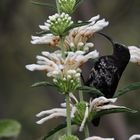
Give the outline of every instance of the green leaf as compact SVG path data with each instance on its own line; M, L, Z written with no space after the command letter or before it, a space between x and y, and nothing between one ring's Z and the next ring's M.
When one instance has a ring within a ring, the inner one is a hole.
M81 86L83 87L79 87L78 90L82 90L83 92L92 94L100 96L104 96L104 94L100 91L97 89L93 87L85 86Z
M137 111L135 110L131 110L133 109L127 108L122 106L122 107L115 108L107 109L96 112L96 115L95 113L94 118L98 118L104 115L110 114L113 113L124 113L122 112L126 113L124 112L133 113L137 113Z
M78 140L80 139L76 136L72 135L64 135L60 137L59 136L59 140Z
M48 34L52 33L49 31L39 31L41 32L36 32L36 34L41 36L42 34L42 36Z
M42 140L47 140L47 138L48 138L57 132L64 128L66 128L67 125L66 122L63 124L58 125L56 128L55 128L50 131L47 135L42 138Z
M48 134L41 139L42 140L46 140L51 136L61 130L67 127L67 123L66 122L64 123L59 125L55 128L51 130ZM76 123L72 122L72 126L73 125Z
M56 9L55 6L48 3L44 3L35 1L31 1L32 4L40 6L46 6L51 8Z
M135 90L140 89L140 82L135 82L137 83L132 83L128 85L122 89L119 90L115 93L114 98L121 96L131 91Z
M15 137L19 135L21 128L21 127L20 123L14 120L8 119L2 119L4 120L0 120L0 138L6 137L5 138L11 137Z
M31 87L35 87L44 86L55 86L55 85L49 82L45 81L41 81L41 82L34 83Z

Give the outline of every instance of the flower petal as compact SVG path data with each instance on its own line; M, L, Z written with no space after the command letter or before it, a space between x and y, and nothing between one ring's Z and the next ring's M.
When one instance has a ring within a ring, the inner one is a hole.
M92 137L87 138L84 140L114 140L114 138L104 138L96 136L94 136Z
M90 111L93 109L97 110L95 109L99 110L99 108L105 108L103 106L107 107L106 106L111 104L109 103L113 103L116 102L117 98L111 98L109 99L103 96L96 98L91 101L90 104ZM110 106L109 105L109 107L110 107Z
M139 48L135 46L130 46L128 47L130 54L130 62L139 64L140 66L140 48Z

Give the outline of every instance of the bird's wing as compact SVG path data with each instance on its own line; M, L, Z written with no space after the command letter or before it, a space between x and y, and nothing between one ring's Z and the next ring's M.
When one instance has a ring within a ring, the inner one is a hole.
M119 78L120 80L120 74L119 76L117 64L114 58L115 57L109 56L103 56L101 57L100 57L98 61L95 64L91 72L88 80L87 83L88 86L94 86L102 92L106 97L110 97L113 96L114 93L118 84Z

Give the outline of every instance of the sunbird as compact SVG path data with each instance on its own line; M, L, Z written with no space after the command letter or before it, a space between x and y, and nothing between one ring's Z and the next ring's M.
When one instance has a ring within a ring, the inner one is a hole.
M90 72L90 73L86 81L84 81L85 86L94 87L103 93L103 95L107 98L112 98L115 92L118 85L118 83L130 59L130 54L129 49L125 46L121 44L115 42L108 36L102 33L99 33L110 41L113 47L113 54L111 55L102 56L98 58ZM95 119L97 120L93 120L93 124L96 126L98 126L100 119L100 118ZM91 93L90 94L91 99L92 97L95 98L95 95Z

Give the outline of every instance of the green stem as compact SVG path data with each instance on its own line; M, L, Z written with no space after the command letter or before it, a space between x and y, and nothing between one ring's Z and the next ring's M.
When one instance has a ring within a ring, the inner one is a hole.
M84 101L83 94L82 90L79 90L79 97L80 101L83 101L83 99ZM82 85L80 80L80 87Z
M61 49L62 57L65 58L65 53L64 42L64 38L62 36L60 40Z
M83 94L81 90L79 90L79 97L80 101L81 101L85 100L83 98Z
M67 134L68 136L71 135L71 114L70 101L69 94L67 94L66 97L66 108L67 122Z
M58 14L60 14L60 9L58 0L56 0L56 5Z
M89 129L87 123L84 128L85 138L88 138L89 136Z

